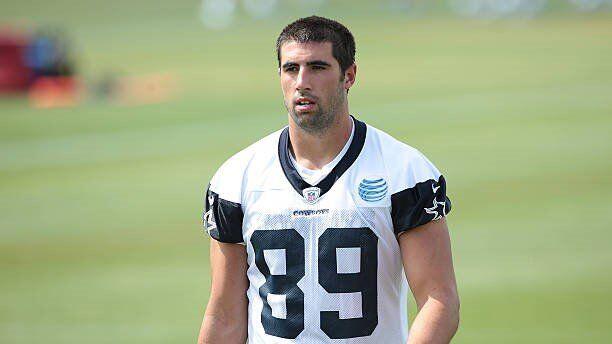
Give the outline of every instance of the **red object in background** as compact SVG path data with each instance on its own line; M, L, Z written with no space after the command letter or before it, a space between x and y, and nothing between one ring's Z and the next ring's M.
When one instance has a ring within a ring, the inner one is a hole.
M29 97L30 103L33 107L40 108L69 107L74 106L78 103L80 92L80 82L74 77L39 77L32 85L29 92Z
M24 53L27 46L28 38L24 35L10 31L0 31L0 93L8 93L23 92L27 90L30 85L32 77L32 70L25 65Z

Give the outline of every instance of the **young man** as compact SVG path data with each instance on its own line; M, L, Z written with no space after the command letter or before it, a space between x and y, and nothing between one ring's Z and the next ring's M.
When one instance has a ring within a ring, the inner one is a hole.
M283 30L277 41L280 80L289 122L287 127L266 137L229 159L212 178L207 192L204 225L211 237L212 289L199 337L199 343L424 343L448 343L458 327L459 307L445 215L450 211L450 200L445 196L446 183L438 170L417 150L360 121L349 114L347 95L355 80L357 68L354 61L355 45L352 34L343 25L328 19L315 16L296 20ZM419 311L413 322L409 337L406 306L408 283L415 297Z

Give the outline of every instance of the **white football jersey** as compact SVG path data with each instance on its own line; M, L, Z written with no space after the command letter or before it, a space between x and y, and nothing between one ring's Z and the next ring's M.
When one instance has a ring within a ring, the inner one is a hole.
M289 133L287 127L268 136L235 155L222 165L211 180L206 197L204 227L212 238L222 242L245 244L248 256L248 343L405 343L408 335L407 302L408 291L397 237L400 233L444 216L450 211L450 201L446 196L445 180L431 162L418 151L383 132L355 119L353 139L344 156L325 178L316 185L309 185L300 176L291 162Z

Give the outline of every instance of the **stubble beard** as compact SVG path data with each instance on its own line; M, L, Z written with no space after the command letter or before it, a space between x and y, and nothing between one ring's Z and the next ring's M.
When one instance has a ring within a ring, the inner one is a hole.
M288 106L285 102L285 106L293 120L299 128L312 135L321 136L325 134L336 122L338 115L338 111L343 101L344 93L344 89L341 84L340 84L335 94L330 99L329 104L329 108L324 110L317 101L317 109L313 112L300 114L295 112L295 108L292 106Z

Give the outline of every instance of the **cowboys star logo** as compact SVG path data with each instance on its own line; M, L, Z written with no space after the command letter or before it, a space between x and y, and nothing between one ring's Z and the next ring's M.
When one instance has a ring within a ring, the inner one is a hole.
M446 202L444 201L441 202L437 201L436 197L436 193L440 187L441 186L436 186L432 183L432 189L434 197L433 200L432 206L428 208L424 208L424 209L426 213L434 215L432 221L436 221L440 219L444 216L446 215Z
M204 222L205 229L210 233L210 231L215 229L217 228L216 223L214 219L213 211L215 199L214 195L209 195L211 196L208 196L209 209L205 213L203 218Z

